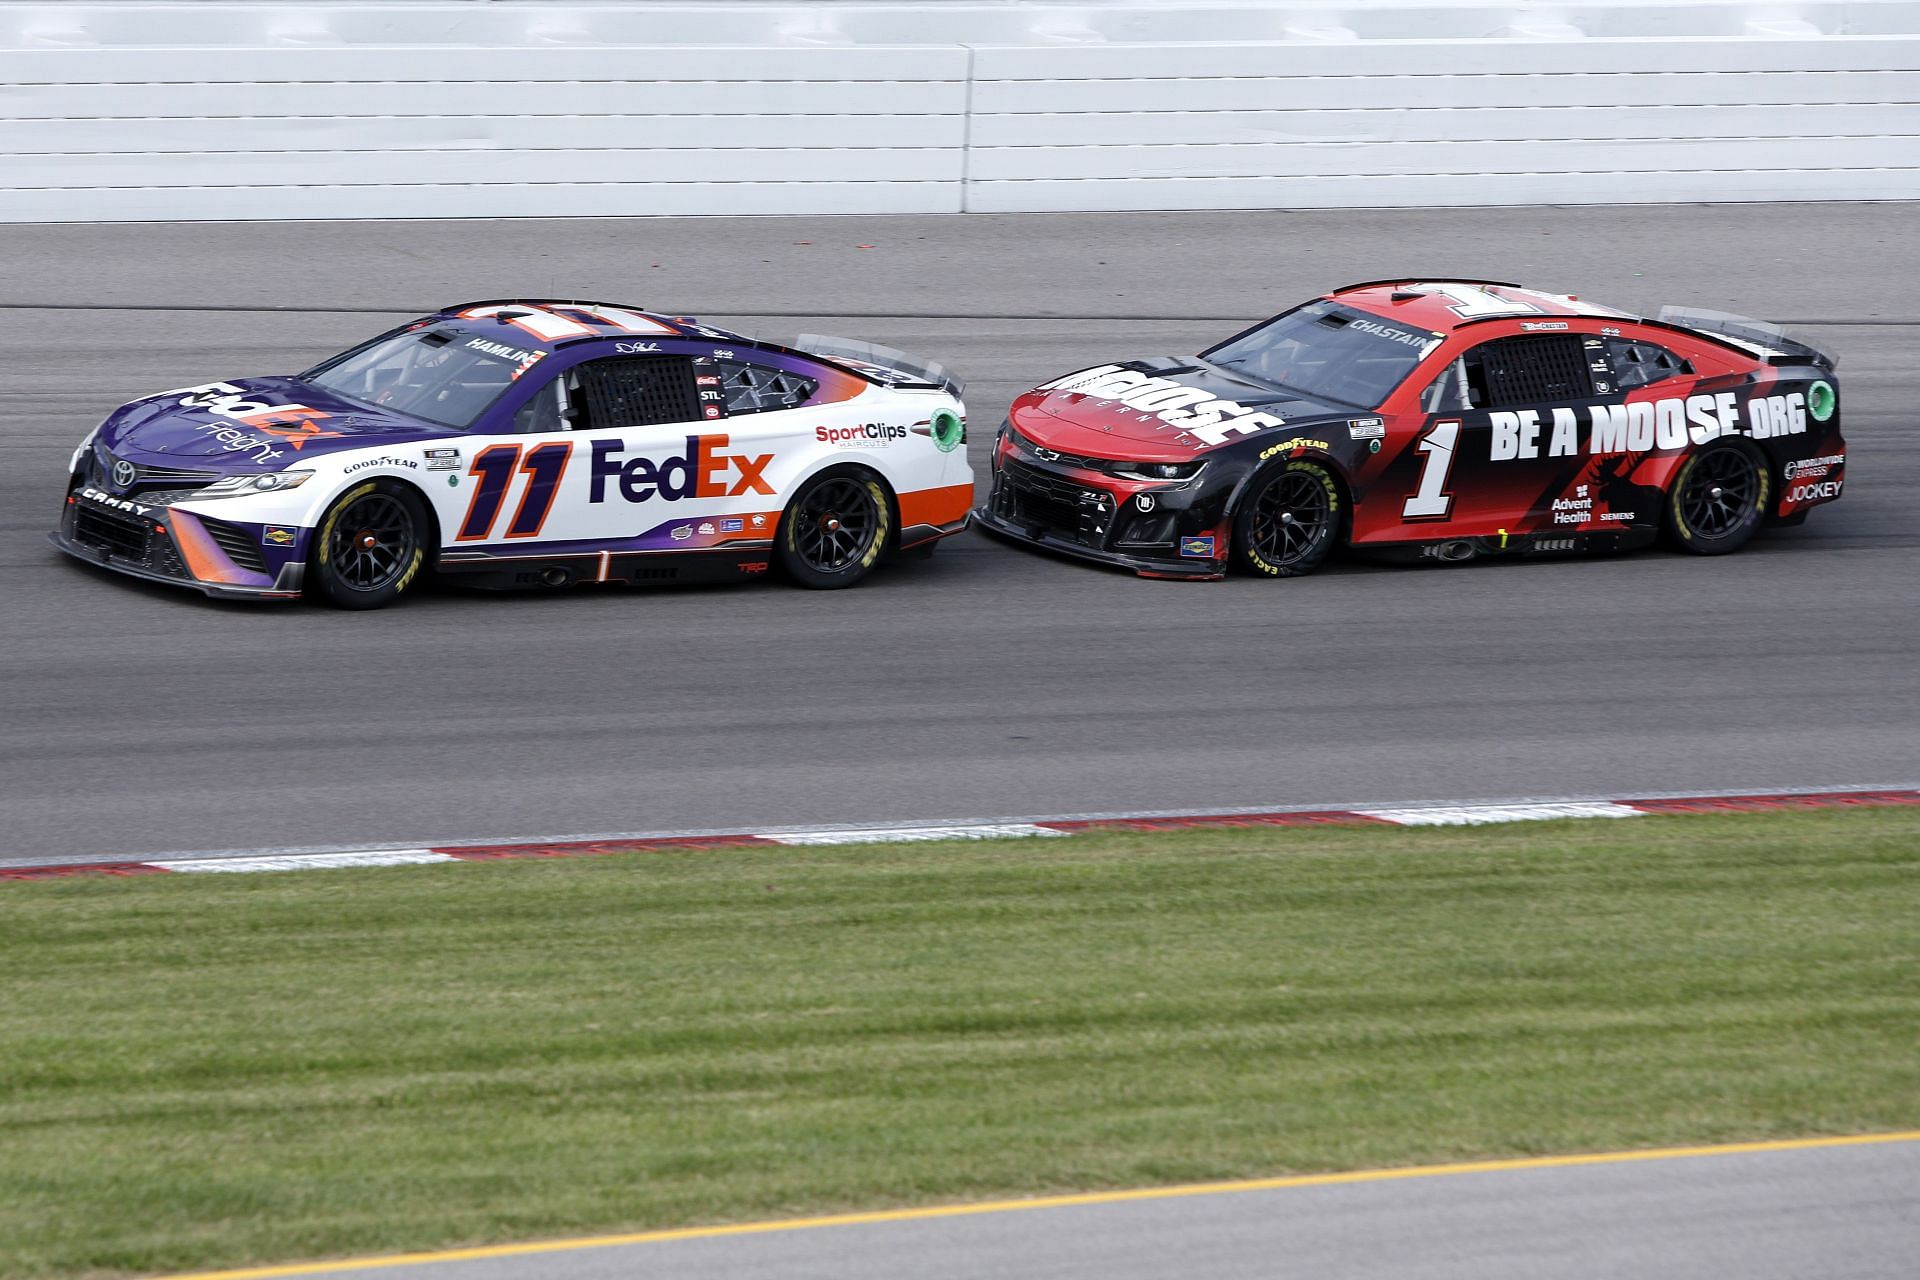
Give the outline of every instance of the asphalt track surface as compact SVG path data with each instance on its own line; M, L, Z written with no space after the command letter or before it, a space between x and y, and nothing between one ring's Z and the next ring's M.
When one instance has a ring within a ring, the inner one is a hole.
M1916 372L1920 266L1913 205L1772 206L704 220L5 227L0 247L0 861L28 863L188 851L469 840L1230 806L1355 806L1510 797L1893 785L1920 777ZM63 560L47 545L70 448L113 404L159 388L297 368L407 314L475 296L574 293L711 317L776 339L806 330L854 334L937 357L967 378L976 465L1011 397L1043 377L1115 357L1186 351L1334 285L1398 273L1510 278L1638 309L1672 301L1800 322L1840 353L1850 464L1845 498L1729 559L1633 556L1413 569L1344 564L1298 582L1163 583L1031 554L970 534L847 593L809 593L766 583L669 591L499 596L443 589L385 613L227 604L109 576Z
M1910 1280L1920 1233L1920 1143L1909 1142L1480 1172L1145 1199L666 1240L303 1274L375 1280L848 1280L1079 1280L1165 1280L1179 1276L1216 1280L1618 1280L1626 1276L1667 1280Z

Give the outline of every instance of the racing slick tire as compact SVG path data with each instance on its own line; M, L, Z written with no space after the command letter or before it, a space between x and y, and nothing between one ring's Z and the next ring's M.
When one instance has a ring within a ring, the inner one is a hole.
M312 596L343 609L374 609L392 603L416 584L428 560L426 539L432 526L423 503L408 487L381 481L373 481L350 488L332 504L316 529L307 576Z
M1239 568L1255 576L1274 578L1297 577L1313 572L1328 558L1338 537L1341 521L1340 485L1326 468L1311 461L1293 460L1255 477L1241 500L1233 522L1232 560Z
M787 579L808 589L833 589L853 586L869 574L888 549L893 533L892 503L886 488L874 474L856 466L836 466L823 471L805 481L784 511L776 534L775 557Z
M1762 455L1750 445L1730 442L1700 450L1683 463L1666 496L1666 525L1669 538L1678 549L1697 555L1731 554L1746 544L1764 524L1772 493L1771 475Z

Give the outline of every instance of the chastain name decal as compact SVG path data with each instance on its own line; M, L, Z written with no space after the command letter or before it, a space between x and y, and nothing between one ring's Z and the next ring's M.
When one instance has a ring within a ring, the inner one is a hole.
M1431 334L1417 334L1365 319L1353 319L1345 327L1349 330L1362 332L1418 348L1423 356L1440 342L1441 337Z
M1095 399L1118 402L1138 412L1151 415L1209 445L1222 444L1233 434L1250 434L1286 424L1277 414L1252 410L1233 401L1217 398L1210 392L1109 364L1078 372L1039 386L1036 390L1072 392Z
M1749 399L1744 426L1735 393L1703 394L1624 404L1589 406L1586 453L1593 455L1671 450L1704 444L1720 436L1743 435L1762 440L1806 432L1807 418L1803 392ZM1552 423L1542 423L1539 410L1497 411L1489 413L1492 461L1578 456L1582 424L1574 408L1560 407L1551 410Z

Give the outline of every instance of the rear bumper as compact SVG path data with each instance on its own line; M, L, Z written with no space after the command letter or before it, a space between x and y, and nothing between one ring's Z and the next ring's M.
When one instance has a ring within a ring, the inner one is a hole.
M964 532L972 521L973 513L969 511L956 520L938 524L914 524L902 528L897 544L901 550L927 545Z

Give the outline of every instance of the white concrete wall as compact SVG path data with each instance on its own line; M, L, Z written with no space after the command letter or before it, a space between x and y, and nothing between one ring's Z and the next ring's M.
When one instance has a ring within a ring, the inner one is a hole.
M581 2L90 3L0 3L0 221L889 212L1920 198L1920 1L1629 0L1559 6L1426 3L1176 3L1141 0L1048 4L978 0L657 3Z

